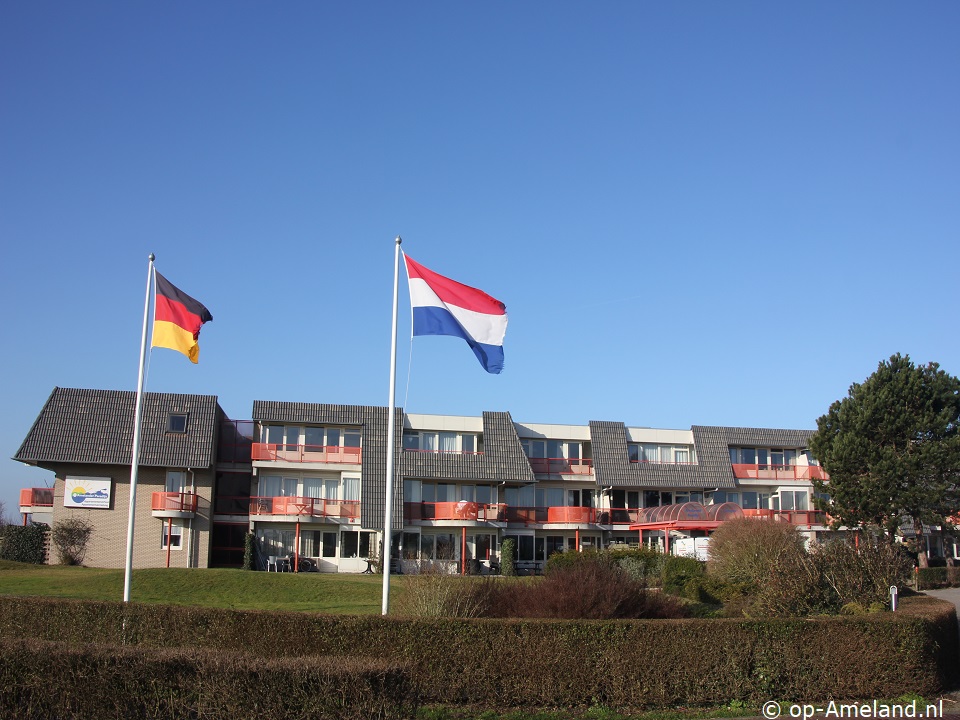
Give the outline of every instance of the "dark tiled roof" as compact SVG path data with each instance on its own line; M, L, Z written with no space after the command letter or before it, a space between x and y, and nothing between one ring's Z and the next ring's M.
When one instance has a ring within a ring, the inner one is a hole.
M590 421L590 428L595 474L598 485L623 487L630 486L657 488L733 488L735 484L729 456L729 446L734 445L797 448L805 447L813 431L693 426L692 431L697 463L689 465L678 465L651 463L629 463L627 428L620 422Z
M535 482L535 476L523 450L509 412L483 412L483 434L484 454L465 455L457 454L404 452L401 468L404 476L410 478L463 481L467 480L520 482L525 483Z
M83 463L106 465L129 465L131 460L136 393L129 391L60 388L56 387L51 394L14 458L30 464ZM144 393L142 414L140 464L144 466L206 468L213 466L218 413L222 415L216 396L158 393ZM188 415L186 433L167 433L170 413L184 413Z

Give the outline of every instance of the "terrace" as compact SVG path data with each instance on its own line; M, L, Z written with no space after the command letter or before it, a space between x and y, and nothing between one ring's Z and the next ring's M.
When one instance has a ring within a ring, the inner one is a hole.
M736 463L732 465L734 476L738 479L755 479L777 481L796 481L829 480L829 476L820 466L812 465L784 465L762 464L750 464Z
M360 502L356 500L330 500L319 498L297 496L265 497L255 496L250 498L249 513L262 519L283 521L333 518L351 520L360 519Z
M572 458L554 457L552 458L528 458L532 469L537 474L582 475L593 475L592 459L588 458Z
M159 518L193 518L197 510L198 498L196 494L188 492L153 492L152 497L152 516Z
M299 445L276 443L253 443L251 450L252 461L274 461L298 463L330 463L360 465L362 458L362 452L360 447L355 447L324 445Z

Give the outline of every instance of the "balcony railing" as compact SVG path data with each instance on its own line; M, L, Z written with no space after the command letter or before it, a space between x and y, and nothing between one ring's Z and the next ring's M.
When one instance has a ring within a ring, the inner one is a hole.
M528 458L534 473L541 474L584 475L588 475L593 474L592 459L586 458Z
M403 448L403 452L408 453L436 454L447 455L453 455L480 456L484 454L483 451L444 450L438 449L407 448Z
M253 443L251 451L253 461L279 461L303 463L327 463L360 464L362 455L361 448L355 447L278 444L264 443Z
M353 500L330 500L319 498L288 496L286 497L250 497L250 515L273 516L282 516L302 518L315 518L330 517L348 519L355 519L360 517L360 502Z
M181 492L154 492L152 495L152 510L155 512L172 512L195 513L197 509L197 495L193 493Z
M790 523L797 525L811 526L815 525L820 526L825 526L829 524L829 519L824 512L812 510L781 510L759 509L743 509L744 516Z
M814 480L829 480L829 476L824 472L822 467L810 465L782 465L760 464L732 464L734 476L739 479L758 479L779 481Z
M53 507L53 489L49 488L25 488L20 490L20 501L19 503L21 507Z
M487 504L468 501L459 501L455 502L404 502L404 516L406 521L431 520L461 520L483 522L503 522L506 505L502 504Z
M456 520L482 522L498 522L530 524L559 523L594 524L598 522L598 512L595 508L558 506L554 507L531 507L509 506L505 504L488 504L465 501L456 502L404 502L404 518L406 522L425 520Z

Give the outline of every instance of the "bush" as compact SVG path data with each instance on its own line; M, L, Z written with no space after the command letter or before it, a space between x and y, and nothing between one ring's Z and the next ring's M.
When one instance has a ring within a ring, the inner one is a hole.
M256 537L254 533L249 532L244 535L244 552L242 570L253 570L254 562L254 555L256 544Z
M814 546L811 550L823 579L835 595L834 603L841 605L854 602L867 607L873 602L886 603L889 599L889 587L894 586L902 587L909 582L913 563L901 548L881 540L862 539L857 547L844 540L837 540Z
M68 518L57 522L53 525L51 540L58 552L60 563L64 565L81 565L85 556L90 537L93 531L93 526L81 518Z
M774 569L785 562L793 562L804 553L804 542L796 527L789 523L749 518L738 518L723 523L713 534L709 545L707 570L709 574L726 582L743 583L758 587L766 583Z
M44 564L46 557L46 538L50 528L44 523L35 523L28 526L6 525L0 528L0 559L33 564Z
M682 595L688 586L694 587L698 585L698 581L704 576L704 563L693 558L678 556L668 556L663 563L662 572L662 587L665 592L678 595ZM693 594L698 594L698 590L693 590Z
M807 702L839 698L897 697L909 691L926 697L949 689L955 681L958 664L956 614L953 605L925 596L903 597L899 612L853 617L655 621L418 619L372 616L334 616L294 612L258 612L186 607L0 596L0 637L55 639L74 646L91 641L142 648L190 647L221 655L227 663L235 650L254 657L258 671L246 679L282 696L281 682L287 675L270 660L289 657L292 666L318 655L334 655L345 662L362 655L409 668L409 691L425 703L509 707L581 709L602 704L613 709L727 704L734 700L749 702L771 698ZM61 685L62 656L45 653L45 675L24 675L16 666L0 678L0 697L15 702L27 678L40 682L49 699ZM192 685L180 689L158 672L152 691L184 696ZM118 693L108 676L95 672L85 677L85 692L110 699L111 692L90 693L90 678ZM261 717L309 717L309 706L290 716L270 703L262 708ZM494 579L505 585L537 585L540 578ZM17 712L0 703L0 717L27 717L25 704ZM70 712L53 708L48 717L78 717ZM297 696L302 678L291 676ZM198 717L183 713L167 717Z
M413 617L453 617L457 618L480 617L485 614L490 604L488 597L491 591L492 579L472 577L465 578L443 572L443 569L432 565L428 562L420 564L418 573L409 576L406 580L403 591L394 606L398 615Z
M89 645L73 648L64 643L17 639L0 639L0 716L25 719L70 718L78 720L104 720L194 718L198 720L275 718L359 720L367 718L409 718L415 716L417 703L409 671L390 661L339 657L265 658L218 650L126 648Z
M516 560L516 544L514 540L510 539L505 539L501 545L501 573L505 576L511 577L516 575L515 558Z
M948 584L948 568L944 567L928 567L926 568L918 568L916 572L918 589L920 590L946 587Z
M485 592L482 602L488 605L484 615L489 617L512 618L604 619L669 618L689 617L690 613L683 603L671 597L648 591L644 582L633 577L618 565L617 560L608 553L593 551L580 553L563 553L571 557L554 563L545 578L520 581L490 581L474 585L474 590Z

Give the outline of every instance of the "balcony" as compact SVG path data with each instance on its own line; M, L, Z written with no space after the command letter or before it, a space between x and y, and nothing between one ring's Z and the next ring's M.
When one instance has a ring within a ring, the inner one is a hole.
M353 500L329 500L321 498L290 496L283 497L250 497L249 513L253 516L270 517L277 519L307 521L314 519L333 518L352 520L358 519L360 514L360 502Z
M360 465L362 455L360 447L354 447L253 443L251 450L252 461L277 461L297 463L332 463Z
M468 501L457 501L455 502L410 502L404 503L404 518L406 522L427 520L486 522L503 522L507 505L499 504L487 504Z
M153 492L152 497L152 516L160 518L191 518L195 516L198 498L196 494L185 492Z
M734 475L737 479L756 479L776 481L796 481L829 480L829 476L820 466L806 465L781 465L759 464L732 464Z
M586 458L528 458L531 466L535 474L583 475L593 475L592 459Z
M744 516L781 522L788 522L798 526L828 526L830 521L825 512L811 510L781 510L759 509L743 509Z
M29 513L40 508L52 508L53 504L53 489L49 488L25 488L20 490L20 497L19 504L21 513Z

